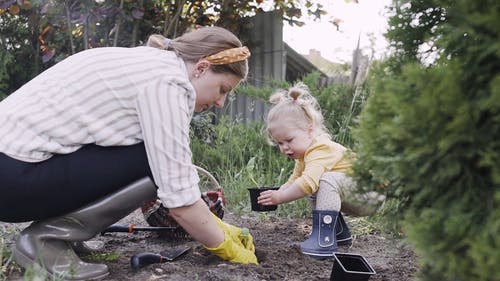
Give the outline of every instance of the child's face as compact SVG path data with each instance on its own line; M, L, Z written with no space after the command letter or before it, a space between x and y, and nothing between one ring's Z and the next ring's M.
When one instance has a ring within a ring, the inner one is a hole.
M302 129L297 127L292 119L287 118L283 120L277 120L268 126L270 134L275 143L279 146L281 153L290 158L295 159L300 159L304 157L305 151L309 148L313 141L312 130L310 127L307 129Z

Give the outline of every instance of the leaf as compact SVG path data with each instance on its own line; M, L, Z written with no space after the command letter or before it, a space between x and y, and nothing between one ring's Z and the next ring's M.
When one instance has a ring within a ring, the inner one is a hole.
M49 61L55 54L55 49L53 48L45 52L44 53L42 57L42 62L45 63Z
M340 28L340 24L344 21L342 19L336 18L330 21L329 22L333 24L336 28L336 29L338 32Z
M117 28L117 25L115 25L110 31L108 35L109 36L113 35L115 32Z
M247 168L248 170L253 172L253 171L255 168L255 163L256 157L252 157L252 159L251 157L247 163Z
M295 17L300 18L302 16L301 9L297 8L292 8L289 10L289 14L291 17Z
M144 11L140 9L134 8L131 13L133 18L136 19L142 19L144 15Z
M43 5L40 11L40 14L47 14L50 8L51 8L49 3L48 3L44 5Z
M9 0L11 1L7 1L3 3L0 7L0 9L7 10L14 2L15 4L15 0Z
M22 1L24 2L22 6L21 5L22 9L28 10L32 8L32 6L31 2L26 0L27 1Z
M11 15L17 15L19 13L20 9L20 7L16 4L12 4L14 5L11 5L8 9Z

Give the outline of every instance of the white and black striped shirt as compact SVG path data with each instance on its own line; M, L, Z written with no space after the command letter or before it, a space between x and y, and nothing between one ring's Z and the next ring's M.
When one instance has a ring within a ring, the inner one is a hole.
M138 47L134 48L97 48L84 51L71 56L45 71L0 102L0 151L13 158L27 162L38 162L49 158L54 154L65 154L73 152L85 145L93 143L102 146L112 146L131 145L144 141L154 179L159 188L158 195L168 208L190 205L200 198L200 191L198 185L199 178L193 165L189 143L189 124L194 111L196 93L189 80L185 63L172 52L149 47Z

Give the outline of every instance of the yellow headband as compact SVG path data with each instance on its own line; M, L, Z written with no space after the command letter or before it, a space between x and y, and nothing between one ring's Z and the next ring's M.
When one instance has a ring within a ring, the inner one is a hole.
M232 63L242 61L246 59L250 56L250 52L248 48L245 46L241 47L228 49L212 55L203 58L206 60L210 62L211 64L216 65L220 65Z

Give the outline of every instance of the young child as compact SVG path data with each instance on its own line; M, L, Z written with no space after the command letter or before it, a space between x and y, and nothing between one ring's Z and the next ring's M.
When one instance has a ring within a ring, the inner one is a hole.
M350 232L345 223L340 212L341 208L352 215L367 215L373 213L377 208L366 208L370 205L359 204L359 200L341 205L341 197L347 199L349 192L353 190L354 184L351 178L346 174L350 169L353 155L343 146L333 141L324 124L324 120L317 101L309 92L307 86L300 83L286 91L279 91L271 96L270 101L273 105L268 114L266 131L270 141L278 145L281 153L295 161L294 171L288 181L277 190L273 190L262 192L258 199L258 203L264 205L275 205L290 202L309 195L313 210L313 227L312 232L308 239L299 244L303 253L316 258L323 258L331 256L338 248L337 244L349 244L352 240Z

